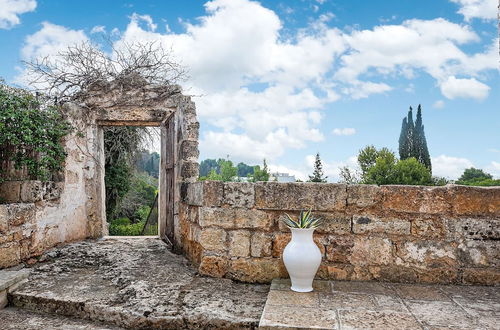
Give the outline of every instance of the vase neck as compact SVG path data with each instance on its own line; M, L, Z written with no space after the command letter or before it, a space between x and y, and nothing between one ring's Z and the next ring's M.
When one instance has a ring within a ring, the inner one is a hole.
M292 235L292 239L297 242L309 242L313 240L313 233L315 229L316 228L299 229L301 228L291 228Z

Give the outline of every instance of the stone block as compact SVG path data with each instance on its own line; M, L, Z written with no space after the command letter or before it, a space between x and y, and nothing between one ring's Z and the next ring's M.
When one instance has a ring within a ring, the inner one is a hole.
M452 206L451 204L450 191L448 185L443 187L421 187L423 194L421 203L419 211L420 213L431 214L447 215L451 213Z
M226 251L226 231L222 229L214 228L203 228L199 234L198 242L204 249L212 251Z
M22 181L7 181L0 183L0 201L2 201L6 203L17 203L21 201L20 193L21 189Z
M210 276L215 277L224 277L228 270L229 262L225 257L215 256L203 256L198 270L201 274Z
M272 235L264 232L253 232L251 239L251 257L266 257L271 256L272 248Z
M495 286L500 284L500 272L497 267L492 269L490 268L464 268L462 275L462 280L464 284L483 285L495 285Z
M10 242L12 243L7 243L1 246L0 247L0 268L4 268L16 265L20 263L20 250L19 243L17 242Z
M383 218L379 218L371 215L353 215L353 232L356 234L375 234L406 235L410 234L411 223L407 220L387 217Z
M398 242L396 252L398 259L397 263L407 266L411 266L423 269L432 268L436 268L457 267L457 256L455 247L447 242L437 241L420 240L416 241L412 241Z
M194 180L191 182L194 182L196 181L199 175L199 165L197 162L193 161L182 161L180 172L182 179L187 181L190 182L190 180Z
M330 236L330 243L327 247L326 255L326 259L333 262L340 263L348 263L350 255L351 255L351 251L354 245L354 236Z
M452 186L449 188L452 193L452 199L451 203L453 207L452 209L454 214L460 216L481 216L500 217L500 187L481 187L459 186Z
M56 182L50 181L44 183L44 190L42 198L44 200L54 200L60 198L60 196L64 188L64 182Z
M183 140L181 144L180 149L179 147L180 157L179 158L184 161L192 161L192 160L196 161L198 158L199 154L198 145L198 141L194 140Z
M360 209L371 208L379 204L382 200L381 187L376 185L371 185L358 184L354 185L347 185L347 206L350 208L355 208Z
M199 222L201 227L214 226L223 228L244 229L257 229L266 231L270 230L274 222L272 218L269 214L263 211L241 208L227 208L205 207L200 208L200 218Z
M43 199L43 197L45 190L44 184L40 181L34 180L30 180L32 181L25 181L21 186L21 191L20 193L21 201L30 203L39 201Z
M183 201L190 205L201 206L203 205L203 192L204 182L198 181L200 182L186 183L186 195L183 199Z
M267 182L255 183L255 190L256 208L260 209L281 210L299 210L311 208L316 211L344 211L346 207L347 192L345 184L313 183L289 183Z
M472 218L463 218L461 219L447 219L447 227L450 234L450 238L453 238L457 240L463 239L478 240L500 240L500 219L492 219L482 218L478 219Z
M35 205L31 203L17 203L13 204L8 205L9 212L8 216L9 222L9 227L18 226L27 223L33 222L35 218L36 210Z
M9 215L9 211L8 206L4 204L0 204L0 233L4 233L8 231Z
M386 265L394 262L392 250L392 243L388 238L370 237L356 236L354 240L354 245L351 249L351 254L349 258L350 263L355 266L378 265Z
M80 178L78 173L70 170L66 170L65 173L65 182L68 184L75 184L79 183Z
M290 242L291 238L291 233L279 233L275 235L272 246L272 256L276 258L282 257L281 256L283 251L287 244Z
M223 203L229 205L233 207L237 207L252 208L255 204L255 198L254 183L226 182L223 189L224 194L223 197Z
M497 240L486 241L470 240L466 240L458 245L457 252L458 259L461 265L468 267L491 267L500 269L500 242Z
M278 259L270 258L239 258L230 261L230 266L228 276L233 279L246 282L257 283L269 283L273 280L271 279L280 277L280 268Z
M428 239L443 239L449 236L447 229L446 220L440 217L432 216L427 216L423 215L416 218L411 221L411 234L416 237Z
M381 186L381 191L383 194L383 199L382 208L387 211L392 211L410 213L418 213L422 204L423 196L423 191L422 187L416 186L391 185L389 186Z
M250 239L251 235L249 231L241 230L231 231L229 234L229 256L234 257L248 257L250 254Z
M222 205L223 197L223 191L224 185L222 181L203 181L203 205L206 206L213 206L213 207Z

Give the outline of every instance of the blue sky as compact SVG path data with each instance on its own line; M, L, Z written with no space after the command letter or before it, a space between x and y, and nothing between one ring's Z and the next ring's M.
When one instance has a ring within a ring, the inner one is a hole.
M181 1L114 1L0 0L0 42L4 46L0 55L0 76L10 83L22 85L26 78L20 61L43 56L53 56L69 45L87 40L99 41L104 32L117 42L157 40L173 49L176 60L186 66L191 75L184 85L186 92L195 95L201 127L200 147L201 159L229 156L235 162L260 163L265 157L273 169L303 177L312 171L313 154L320 152L330 179L336 182L339 166L355 166L355 157L359 149L369 144L396 150L401 121L410 106L422 104L424 122L435 175L457 178L466 167L476 166L500 177L500 88L496 0L342 0L249 1L245 0Z

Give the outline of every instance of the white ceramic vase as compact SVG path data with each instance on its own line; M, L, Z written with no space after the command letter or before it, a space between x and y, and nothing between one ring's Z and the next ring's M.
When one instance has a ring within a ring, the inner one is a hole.
M309 292L313 290L312 284L315 275L320 265L322 257L319 249L313 239L314 228L300 229L302 228L291 228L292 236L291 240L285 248L283 254L283 260L286 268L290 276L291 282L291 290L298 292Z

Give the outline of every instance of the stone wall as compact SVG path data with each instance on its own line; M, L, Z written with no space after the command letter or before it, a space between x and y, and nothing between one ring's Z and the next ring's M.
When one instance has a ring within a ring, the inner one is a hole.
M500 188L484 188L449 185L444 187L355 185L302 183L228 183L208 181L185 184L180 212L181 239L185 253L204 275L226 277L247 282L268 282L275 277L288 277L280 256L290 237L289 230L281 223L285 212L295 216L302 209L311 207L317 216L323 218L325 224L315 232L315 240L323 255L323 260L317 278L344 280L375 280L397 282L478 284L500 284Z
M171 143L170 154L175 154L175 186L170 205L163 204L163 211L168 208L172 214L172 230L179 232L178 207L174 208L180 200L180 181L191 182L198 178L198 124L194 105L189 96L182 95L178 86L169 87L143 84L125 88L110 83L91 92L87 98L64 104L63 113L76 129L66 137L63 143L67 156L59 182L43 183L39 181L10 180L0 184L0 216L0 268L10 267L24 261L36 261L32 259L57 244L90 238L98 238L108 234L105 212L104 159L103 126L160 126L163 136L165 131L165 123L169 118L173 118L175 138ZM165 169L159 169L164 175Z
M39 255L48 249L60 243L79 240L100 235L102 227L101 223L96 223L92 213L95 208L90 191L96 170L96 163L94 158L89 154L82 152L82 150L92 150L92 140L87 140L78 136L74 132L66 137L64 144L67 155L61 181L56 182L26 181L7 181L0 184L0 198L4 204L0 204L0 268L10 267ZM90 126L88 133L92 133Z

